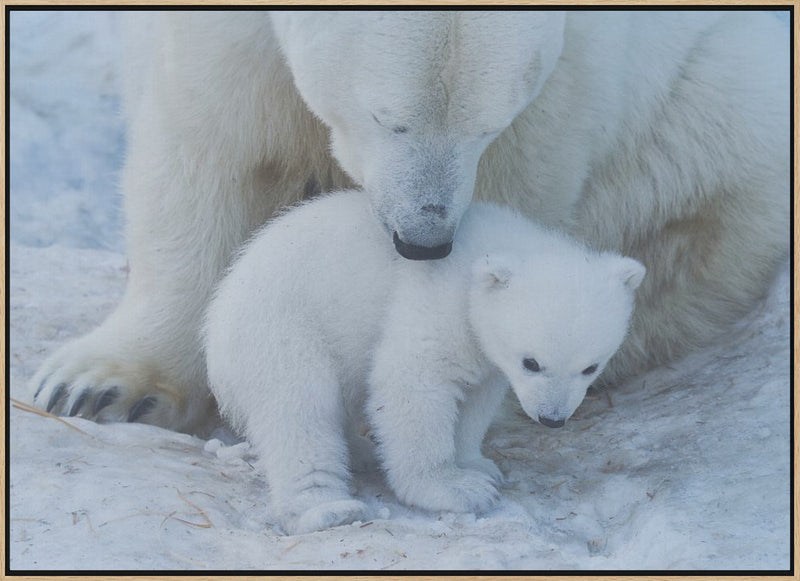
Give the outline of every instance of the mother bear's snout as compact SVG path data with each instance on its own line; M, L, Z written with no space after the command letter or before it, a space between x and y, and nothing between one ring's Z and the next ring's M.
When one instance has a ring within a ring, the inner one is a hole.
M444 258L450 254L456 227L452 220L447 220L452 214L451 208L444 204L431 202L423 205L395 220L396 228L392 228L393 241L396 251L403 257L410 260L435 260Z
M444 220L447 215L447 207L442 204L427 204L421 207L421 213L434 216L440 220Z
M565 423L565 419L553 419L539 414L538 418L538 422L547 427L554 428L558 428L563 427Z
M405 258L411 260L434 260L444 258L450 254L452 247L452 241L434 246L420 246L402 241L396 230L393 234L393 242L398 253Z

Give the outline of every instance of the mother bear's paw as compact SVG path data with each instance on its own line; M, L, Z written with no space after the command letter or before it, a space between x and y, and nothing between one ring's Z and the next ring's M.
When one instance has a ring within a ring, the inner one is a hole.
M90 335L66 344L47 359L31 380L29 386L35 406L56 415L81 417L100 422L141 422L173 429L186 429L186 396L189 390L170 378L160 370L156 362L140 356L132 350L126 351L98 341Z

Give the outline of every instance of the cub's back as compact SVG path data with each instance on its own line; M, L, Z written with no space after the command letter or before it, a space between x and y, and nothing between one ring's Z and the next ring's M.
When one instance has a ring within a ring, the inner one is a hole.
M386 304L389 300L396 257L389 235L381 229L371 211L367 195L355 190L324 195L289 210L268 223L244 246L218 291L217 299L211 309L209 324L270 329L268 340L280 342L285 333L299 334L305 330L316 335L341 357L349 357L365 347L365 341L374 340Z

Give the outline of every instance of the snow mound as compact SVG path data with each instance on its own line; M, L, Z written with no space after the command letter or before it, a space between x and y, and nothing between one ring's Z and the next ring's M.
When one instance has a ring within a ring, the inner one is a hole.
M761 308L720 344L607 392L591 394L564 428L555 431L530 422L510 399L505 417L490 429L484 449L508 477L498 506L486 514L430 513L399 504L379 474L358 474L355 479L356 495L373 510L369 521L295 537L282 536L267 504L268 491L248 443L238 441L222 426L209 441L141 424L100 425L72 417L61 421L12 407L10 419L10 565L13 570L79 569L218 570L249 569L593 569L785 569L789 567L789 413L789 269L787 264ZM25 381L53 347L99 323L123 293L126 276L125 257L106 251L11 246L11 397L28 401Z

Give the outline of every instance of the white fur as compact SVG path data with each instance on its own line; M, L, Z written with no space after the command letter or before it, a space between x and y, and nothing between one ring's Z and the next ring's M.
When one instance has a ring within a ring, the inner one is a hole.
M161 12L136 14L129 54L135 55L126 77L126 111L130 121L130 148L122 180L131 268L129 288L118 310L88 336L68 344L44 364L31 383L37 405L103 420L125 419L141 399L154 396L157 404L139 419L182 430L200 430L214 402L208 396L198 330L211 290L238 245L282 206L320 192L361 184L371 193L371 205L387 240L396 232L402 241L422 247L441 245L451 239L471 199L497 201L595 246L635 257L648 267L629 338L603 374L604 382L618 381L711 342L761 297L789 246L789 80L787 30L771 15L753 12L428 12L368 12L332 13ZM111 387L119 397L95 414L93 407Z
M286 532L299 533L365 518L367 508L348 496L348 442L358 442L371 427L390 485L402 501L433 510L469 511L486 509L496 498L497 467L480 453L481 441L509 383L533 419L566 420L582 401L587 388L622 342L633 307L633 292L644 276L644 267L632 259L590 252L561 235L550 234L506 208L476 203L466 212L449 257L438 261L421 263L401 259L373 218L366 193L345 192L322 197L275 220L248 243L211 302L206 323L206 353L211 387L223 411L257 446L270 487L272 502ZM537 374L525 369L522 360L533 357L542 365Z

